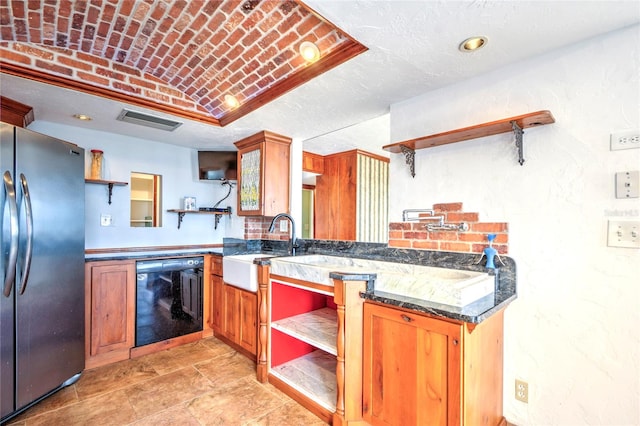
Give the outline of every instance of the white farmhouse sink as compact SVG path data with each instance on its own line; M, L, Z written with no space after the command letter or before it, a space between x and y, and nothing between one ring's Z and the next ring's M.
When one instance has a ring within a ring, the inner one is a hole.
M244 255L237 255L223 256L223 280L226 283L245 290L256 292L258 287L257 276L257 265L253 264L253 259L273 256L266 254L246 254Z
M280 257L272 259L269 273L328 285L334 285L329 275L332 272L355 273L375 273L377 277L374 284L375 290L442 304L460 307L464 306L495 292L495 277L483 272L453 269L346 257L319 255L302 255L304 256Z

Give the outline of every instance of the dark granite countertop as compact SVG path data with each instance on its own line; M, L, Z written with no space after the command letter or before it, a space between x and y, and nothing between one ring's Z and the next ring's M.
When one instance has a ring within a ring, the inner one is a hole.
M342 274L338 271L332 273L332 277L347 280L368 280L368 289L360 295L367 300L469 323L479 323L507 306L517 298L516 281L516 265L514 260L507 256L500 256L503 263L495 272L478 263L480 254L392 248L383 243L364 243L348 241L314 240L298 239L297 255L321 254L331 256L351 257L391 262L413 264L493 273L497 276L495 293L461 308L383 292L375 290L375 274ZM128 252L85 256L85 261L110 260L141 260L151 258L164 258L182 256L195 256L209 254L222 256L254 253L271 254L275 257L287 255L287 241L273 240L248 240L225 238L223 247L198 250L172 250L149 252ZM270 258L259 258L255 263L268 264Z
M374 260L484 272L496 275L496 288L493 294L461 308L383 292L375 290L375 274L342 274L336 270L330 277L346 280L368 280L367 291L360 294L364 299L458 321L477 324L506 307L517 298L516 273L516 265L514 260L507 256L501 256L502 264L495 270L484 268L484 259L479 265L480 254L392 248L380 243L361 243L345 241L311 240L299 240L298 255L315 254L361 258Z

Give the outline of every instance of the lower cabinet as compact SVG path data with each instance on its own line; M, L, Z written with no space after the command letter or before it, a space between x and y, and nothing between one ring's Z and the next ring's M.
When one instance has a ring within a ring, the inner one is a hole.
M92 368L129 358L129 352L135 343L135 320L136 284L135 261L99 261L85 263L85 338L86 368Z
M245 355L255 360L257 352L257 295L252 292L246 291L224 283L222 271L222 257L212 256L211 272L209 283L211 299L210 308L210 325L214 332L214 335L227 343Z
M225 335L229 340L245 350L255 358L257 346L257 294L225 284L224 286L225 302L225 325L224 327Z
M497 425L506 424L502 415L503 323L503 311L499 312L477 325L445 320L397 308L365 303L364 310L363 403L363 418L372 425Z

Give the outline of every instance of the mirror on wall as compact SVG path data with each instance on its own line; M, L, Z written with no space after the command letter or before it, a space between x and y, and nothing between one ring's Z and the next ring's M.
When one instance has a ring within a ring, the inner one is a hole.
M158 227L162 226L161 219L162 219L161 210L161 183L162 177L159 175L136 172L132 172L130 183L131 194L130 203L130 227Z

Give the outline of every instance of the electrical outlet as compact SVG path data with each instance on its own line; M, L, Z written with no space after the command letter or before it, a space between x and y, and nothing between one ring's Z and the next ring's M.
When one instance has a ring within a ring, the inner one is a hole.
M113 225L112 224L112 219L111 215L105 214L101 214L101 223L100 221L101 226L105 227Z
M607 245L610 247L635 248L640 248L640 221L620 220L615 221L611 219L608 223L608 234Z
M287 232L288 230L288 221L286 220L281 220L279 223L280 232Z
M629 130L611 133L610 140L610 151L640 148L640 130L636 129L634 130Z
M528 383L517 379L515 381L515 398L520 401L526 403L528 403Z

